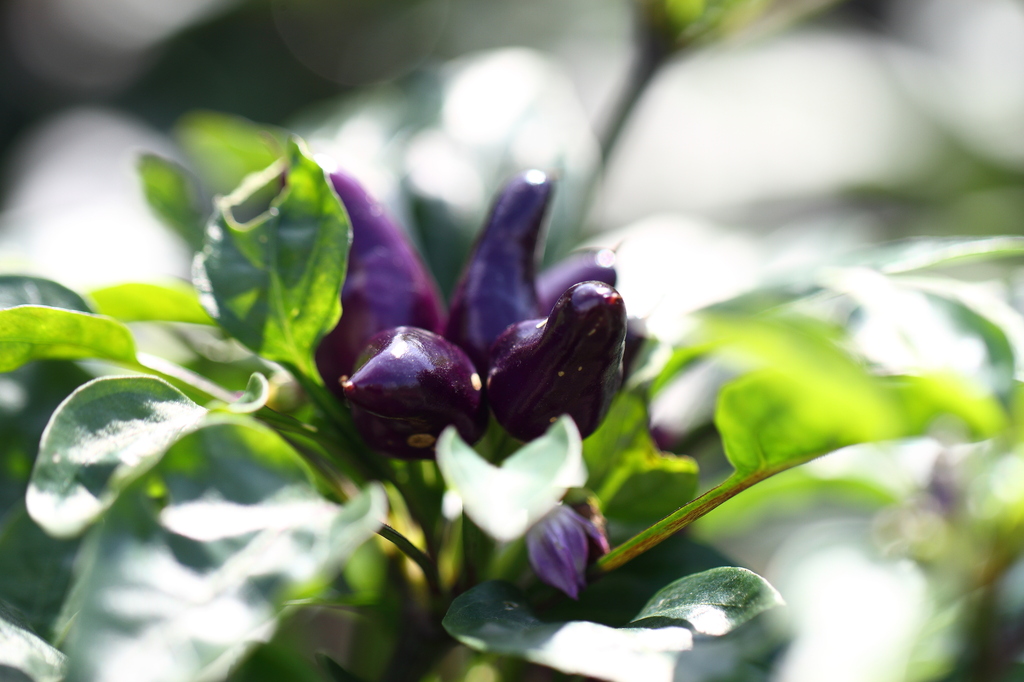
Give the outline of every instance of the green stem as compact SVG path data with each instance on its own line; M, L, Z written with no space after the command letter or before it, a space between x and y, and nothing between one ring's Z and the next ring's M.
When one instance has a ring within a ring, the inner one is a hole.
M147 372L154 372L173 383L192 388L207 397L222 401L229 404L235 402L236 395L202 376L163 358L145 353L138 353L136 369Z
M661 29L653 23L642 7L636 7L636 41L637 51L624 89L620 94L610 117L600 136L602 162L606 164L617 144L623 130L637 103L657 72L671 54L674 46Z
M433 560L404 536L386 523L377 531L379 535L390 541L401 551L421 568L432 592L436 595L441 594L440 578L436 565Z
M710 490L655 524L615 548L597 561L592 569L592 573L599 575L615 569L656 546L685 527L744 490L782 470L767 470L747 475L734 474L720 485Z

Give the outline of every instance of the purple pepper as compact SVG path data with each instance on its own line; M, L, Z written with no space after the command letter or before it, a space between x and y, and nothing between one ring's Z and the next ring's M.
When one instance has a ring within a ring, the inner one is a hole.
M487 410L482 398L481 381L468 357L461 349L433 332L411 327L398 327L378 334L371 339L351 377L340 383L351 406L354 424L370 448L391 456L407 459L428 459L434 457L434 442L447 425L455 425L461 437L470 444L480 439L487 425Z
M573 286L562 295L546 319L525 321L512 326L494 343L487 382L488 398L497 421L514 437L525 441L539 437L561 414L569 414L578 426L581 436L586 437L596 429L607 412L622 382L622 360L626 328L625 305L615 289L601 282L584 282Z
M536 279L536 287L539 304L542 312L549 312L561 295L572 285L586 281L600 281L614 287L617 282L617 274L615 268L615 253L609 249L601 249L576 252L541 272Z
M606 536L596 524L567 505L559 504L527 532L526 543L530 563L538 577L544 582L561 590L573 599L578 599L579 591L586 587L586 567L609 550L609 544Z
M413 326L439 333L443 326L443 309L437 287L426 267L401 230L389 217L380 203L370 196L356 179L340 171L330 173L331 181L349 215L352 227L352 244L350 249L347 275L340 295L343 311L339 324L323 338L316 352L316 363L326 385L338 396L343 396L339 381L352 373L358 355L372 336L383 330L405 325Z
M464 349L481 373L486 371L491 344L509 325L541 315L535 284L536 261L542 226L553 188L553 179L539 170L531 170L517 176L508 183L496 199L485 227L454 290L445 336Z

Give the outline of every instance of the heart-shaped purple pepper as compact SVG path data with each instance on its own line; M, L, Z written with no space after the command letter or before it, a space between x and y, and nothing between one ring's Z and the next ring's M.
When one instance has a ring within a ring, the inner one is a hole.
M574 284L589 281L600 281L614 287L617 282L617 273L615 269L615 253L609 249L579 251L572 254L538 274L536 284L538 300L542 313L549 312L562 294Z
M443 326L443 309L436 284L403 232L387 215L380 203L370 196L357 180L341 171L330 173L331 181L349 215L352 227L352 240L346 278L340 294L343 312L338 325L323 338L316 352L316 363L326 385L340 397L342 393L338 380L351 374L358 355L372 336L383 330L408 325L439 333Z
M481 372L486 371L489 349L496 338L511 324L543 314L538 304L535 282L536 262L541 229L553 189L553 179L539 170L530 170L517 176L506 185L495 201L483 232L480 236L454 290L445 337L463 348Z
M340 384L351 406L354 423L368 445L383 454L406 459L434 457L434 442L447 425L454 425L463 439L471 444L480 439L487 425L487 411L481 395L481 381L466 353L436 333L412 327L399 327L376 334L360 356L354 374Z
M570 414L584 438L593 432L605 416L622 381L621 367L626 329L626 313L622 298L614 288L601 282L584 282L573 286L561 296L546 319L525 321L511 326L497 339L492 348L487 383L488 399L497 420L512 436L525 441L539 437L561 414Z

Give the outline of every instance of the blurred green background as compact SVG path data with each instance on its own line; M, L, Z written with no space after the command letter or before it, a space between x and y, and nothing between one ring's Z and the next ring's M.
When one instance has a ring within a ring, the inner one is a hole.
M621 289L632 314L646 316L651 332L671 341L686 331L688 312L862 245L904 236L1024 233L1024 4L1019 0L861 0L823 6L798 22L767 26L674 55L660 68L627 119L614 147L601 148L637 54L633 21L639 4L625 0L6 0L0 8L0 271L38 273L77 289L189 275L189 245L150 215L134 173L137 155L149 150L186 162L212 192L227 192L249 167L222 134L259 134L222 113L302 133L317 153L358 173L409 230L447 292L498 185L514 171L533 166L557 171L561 181L548 238L548 262L584 241L618 248ZM786 642L757 674L786 681L931 679L964 649L956 638L965 569L933 563L961 551L971 564L971 526L950 526L933 504L946 471L965 458L939 440L925 439L896 448L853 448L780 476L733 501L697 525L695 535L762 574L780 589L790 606L769 628ZM677 451L696 456L712 482L720 452L707 424L723 368L707 365L687 373L655 407L653 418ZM907 321L927 342L902 337L900 349L930 353L929 362L972 374L972 350L923 318ZM15 382L0 379L1 425L28 452L42 424L11 423L63 394L16 401ZM958 273L1018 311L1024 282L1014 268L962 270ZM1021 473L1009 458L972 482L974 495L1018 502ZM861 334L862 348L891 368L901 363L892 339ZM473 668L476 682L489 679L485 668ZM1005 580L1024 585L1018 569Z

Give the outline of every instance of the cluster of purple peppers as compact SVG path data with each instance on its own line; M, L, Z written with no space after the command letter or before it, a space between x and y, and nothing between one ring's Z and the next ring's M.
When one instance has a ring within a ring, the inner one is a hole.
M501 190L453 294L446 320L436 284L400 229L356 180L337 170L329 176L350 217L353 235L346 281L341 292L342 320L322 341L316 353L317 366L328 387L350 405L355 426L370 447L383 454L404 459L433 458L435 441L445 426L454 425L464 440L472 444L481 438L488 424L488 407L510 435L525 442L540 436L562 413L571 415L584 438L596 430L622 381L627 319L623 300L615 289L614 255L608 251L580 252L536 276L541 230L553 190L552 178L534 169L515 177Z
M534 169L512 179L499 194L453 294L447 319L434 281L400 229L355 179L338 171L329 176L349 214L353 233L347 276L341 294L343 314L338 326L322 340L315 359L327 386L350 405L355 426L372 450L405 460L434 458L436 440L445 426L454 425L465 442L474 443L484 435L491 413L510 435L525 442L540 436L563 414L571 415L583 437L592 433L602 421L623 381L624 351L631 352L643 337L628 331L626 310L615 286L614 254L607 250L580 252L536 275L542 227L554 188L551 177ZM527 533L527 550L538 577L575 598L586 583L586 564L609 550L601 522L561 504Z

